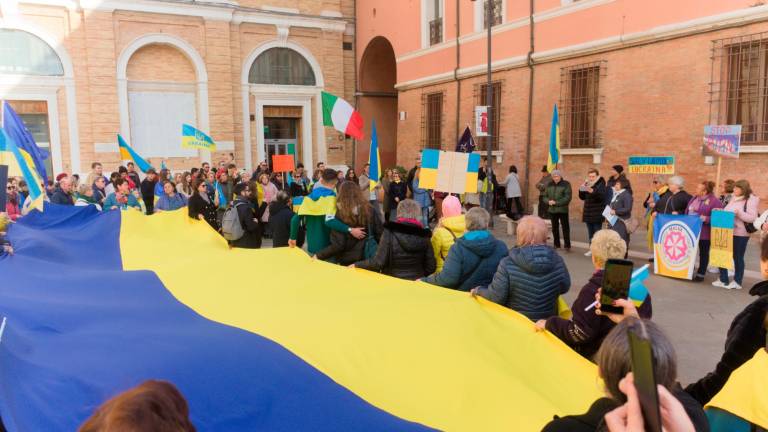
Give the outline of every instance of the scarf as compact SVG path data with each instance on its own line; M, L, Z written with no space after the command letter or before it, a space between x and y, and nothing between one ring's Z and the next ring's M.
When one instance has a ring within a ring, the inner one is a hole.
M76 199L79 199L85 201L90 204L95 204L98 202L92 197L87 197L89 196L83 194L77 193L76 195Z
M612 198L610 204L612 204L617 200L618 196L626 190L627 189L622 189L614 193Z

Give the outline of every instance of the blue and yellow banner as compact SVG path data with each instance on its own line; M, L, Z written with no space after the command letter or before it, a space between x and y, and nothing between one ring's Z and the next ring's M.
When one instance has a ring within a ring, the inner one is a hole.
M34 212L9 228L8 237L16 249L15 255L0 258L2 333L0 337L0 412L8 431L73 431L104 401L148 379L168 380L177 386L189 402L191 419L199 431L305 430L320 431L393 431L397 430L538 431L556 415L584 413L592 402L603 395L595 366L548 333L534 331L533 323L510 309L452 290L313 260L299 249L233 249L203 221L189 219L185 209L148 216L135 212L98 212L92 207L49 206L44 213Z
M373 191L380 181L382 174L380 154L379 150L377 134L376 124L374 119L372 126L371 144L369 154L369 180L370 178L369 190Z
M681 215L657 214L653 222L654 256L654 270L656 274L683 279L692 279L698 249L698 243L702 226L702 221L698 215Z
M324 216L335 215L336 211L336 195L333 190L323 187L316 186L307 196L302 197L301 203L297 211L298 215L317 216Z
M216 152L216 145L212 138L203 132L188 124L182 124L182 147L189 149L198 149L212 152Z
M675 156L630 156L628 159L628 171L632 174L647 174L670 175L675 173Z
M745 363L732 373L721 390L706 406L712 432L752 431L757 430L749 425L754 425L764 429L768 429L768 372L768 352L762 348L756 352L752 359Z
M559 117L557 105L555 103L553 110L553 115L550 130L550 139L548 149L548 154L547 171L552 172L560 162L560 150L561 146Z
M419 182L419 187L425 189L460 194L477 192L477 184L480 159L480 155L474 153L452 152L430 149L424 149L421 155L421 166Z
M152 167L149 162L144 159L126 142L120 134L117 135L119 149L121 156L121 160L133 161L138 169L145 173Z
M33 158L24 150L18 147L14 140L9 136L3 128L0 128L0 165L4 165L8 166L8 176L22 177L28 185L29 193L31 200L30 208L33 208L43 212L44 201L45 197L40 174L35 170Z
M710 266L717 267L734 270L733 251L733 235L735 223L735 213L728 211L714 209L711 214L711 235Z

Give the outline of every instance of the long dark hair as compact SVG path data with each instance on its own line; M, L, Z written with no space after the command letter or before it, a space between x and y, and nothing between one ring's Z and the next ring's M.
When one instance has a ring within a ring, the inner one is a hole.
M337 214L339 219L346 224L355 227L363 227L367 224L370 212L369 210L370 204L362 192L358 184L351 181L345 181L340 185L337 201Z

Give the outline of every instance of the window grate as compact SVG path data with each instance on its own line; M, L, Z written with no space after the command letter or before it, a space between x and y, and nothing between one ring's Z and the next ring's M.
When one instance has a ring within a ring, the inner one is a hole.
M443 102L444 96L443 92L438 92L422 95L423 110L422 121L422 147L433 149L442 149L443 111Z
M712 63L710 89L710 124L742 125L741 143L747 145L768 143L768 31L744 36L714 40L712 47Z
M600 90L600 81L607 71L606 62L600 61L561 68L561 89L559 110L562 148L601 148L601 133L598 119L603 107L603 100Z
M490 138L492 145L492 150L499 150L501 141L500 136L500 124L503 107L501 104L502 88L502 81L491 82L490 87L492 94L492 99L493 105L489 107L488 114L491 119L491 126L490 137L481 137L476 138L477 145L476 150L481 151L487 151L488 142ZM476 105L484 107L487 103L487 97L489 86L486 82L475 86Z

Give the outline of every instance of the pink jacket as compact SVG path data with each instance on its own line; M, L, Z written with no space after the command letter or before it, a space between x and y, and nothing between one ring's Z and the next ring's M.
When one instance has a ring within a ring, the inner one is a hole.
M15 221L19 219L22 215L18 205L14 204L9 201L6 204L6 212L8 217L11 221Z
M759 198L753 194L749 198L746 202L746 212L745 209L745 201L743 197L736 197L735 195L724 209L735 213L735 221L734 236L745 237L749 237L750 235L746 230L745 223L753 223L758 216L758 212Z

